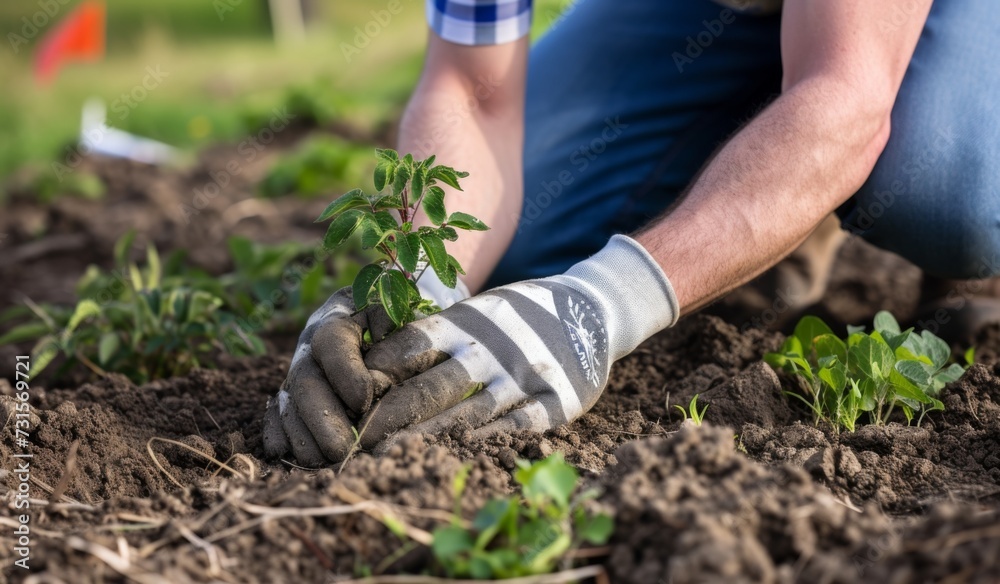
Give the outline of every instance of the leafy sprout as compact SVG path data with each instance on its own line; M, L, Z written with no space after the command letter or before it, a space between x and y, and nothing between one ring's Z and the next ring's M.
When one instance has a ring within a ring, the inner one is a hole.
M704 419L704 416L709 406L710 405L706 405L699 411L697 403L700 394L695 394L692 398L687 409L680 405L674 405L673 407L679 410L683 416L683 421L691 420L692 423L697 426L701 426Z
M29 375L33 378L50 365L61 352L68 358L63 368L79 362L102 377L108 371L122 372L136 382L185 373L193 368L209 364L216 353L225 352L237 355L263 354L265 345L258 337L240 326L237 315L224 308L225 301L211 291L190 286L186 277L166 276L159 255L153 246L147 247L145 267L127 261L127 253L135 233L129 233L116 243L115 253L117 268L109 274L91 266L78 284L79 300L74 308L42 307L28 300L27 305L34 319L13 328L0 338L0 344L36 340L32 353L32 367Z
M613 522L609 515L587 512L584 502L597 496L596 491L590 490L574 495L578 487L579 477L576 469L566 463L561 453L555 453L545 459L534 463L518 461L514 479L521 487L521 495L489 500L476 514L470 528L463 527L460 519L461 501L468 475L468 468L456 475L453 485L455 502L454 519L451 525L436 529L433 534L432 550L437 561L449 577L484 579L505 578L543 574L554 571L570 552L584 543L603 545L613 532Z
M914 332L912 328L903 331L890 312L882 311L876 315L872 332L867 334L862 327L849 327L847 339L840 339L819 317L804 316L778 352L765 354L765 361L775 368L788 372L803 381L803 393L791 392L787 394L805 403L813 413L815 424L826 420L836 429L854 430L859 419L867 413L871 424L885 425L898 407L910 423L918 413L918 426L926 412L944 410L944 405L938 398L945 385L958 379L966 369L955 363L948 364L952 353L949 345L929 331ZM974 359L974 352L970 350L966 355L967 361Z
M363 249L373 249L381 256L379 260L362 268L352 285L354 304L359 311L372 304L381 304L397 328L413 320L420 314L430 314L438 310L430 301L421 298L416 284L429 266L446 286L455 288L458 275L465 273L457 260L447 252L444 241L456 241L459 230L483 231L489 229L482 221L464 212L446 212L442 184L461 190L458 180L469 175L444 165L434 165L435 156L417 162L410 153L402 157L394 150L378 149L374 178L375 194L365 194L361 188L349 191L331 203L317 218L317 222L331 221L324 239L325 249L336 249L359 231ZM415 226L414 221L421 208L432 225Z

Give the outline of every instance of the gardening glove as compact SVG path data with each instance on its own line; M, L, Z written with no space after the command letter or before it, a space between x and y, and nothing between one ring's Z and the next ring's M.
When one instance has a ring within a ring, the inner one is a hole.
M455 427L471 428L478 437L521 429L543 431L573 421L592 407L605 387L612 362L630 353L645 339L676 322L680 310L670 282L647 251L630 237L615 235L601 252L573 266L563 275L517 283L490 290L433 315L410 324L372 346L364 361L376 377L383 373L394 385L374 405L359 426L362 447L384 450L404 433L439 434Z
M272 457L280 457L291 451L301 464L319 466L328 460L337 461L344 459L355 442L352 419L356 419L368 410L376 388L387 386L386 380L377 381L364 365L362 356L364 331L369 330L373 339L380 339L394 327L381 306L373 305L355 314L351 288L347 287L333 294L322 307L312 314L299 338L288 375L276 396L268 401L264 421L263 441L266 453ZM447 307L470 296L468 290L460 281L454 290L444 285L433 271L429 270L420 279L418 286L423 297L433 300L439 307Z

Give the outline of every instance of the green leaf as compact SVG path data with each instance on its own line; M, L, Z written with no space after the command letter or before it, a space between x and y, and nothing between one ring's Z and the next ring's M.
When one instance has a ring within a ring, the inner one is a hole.
M399 161L399 157L397 151L392 149L388 149L376 148L375 152L378 159L383 160L389 162L395 162Z
M397 327L401 327L414 318L409 302L409 296L407 280L403 274L396 270L387 270L377 281L376 287L381 301L388 315Z
M456 228L477 231L484 231L490 229L487 225L477 218L469 214L461 212L456 212L447 217L447 224Z
M976 350L975 346L972 346L964 352L964 360L967 366L972 366L975 362L975 356Z
M421 241L419 235L415 233L397 233L396 245L397 259L406 272L413 273L416 269L419 257Z
M375 211L379 211L393 209L400 209L403 205L401 196L392 194L390 194L377 198L373 206Z
M392 194L401 196L407 185L410 181L412 173L412 167L401 163L396 167L393 179L392 188Z
M433 533L432 550L435 556L439 561L446 562L453 559L458 555L473 549L473 541L470 534L463 528L456 526L447 526L436 529Z
M611 517L606 514L598 514L585 520L583 525L579 525L577 534L582 540L595 545L604 545L610 537L614 529L614 525Z
M882 310L877 313L874 318L874 329L884 334L887 332L896 335L900 334L901 332L900 326L892 314L888 311Z
M353 189L331 202L317 218L314 222L320 222L325 221L338 214L348 210L363 207L367 207L370 205L369 201L364 195L362 189Z
M763 356L764 361L773 368L778 369L784 369L789 359L780 353L770 352Z
M799 339L804 352L802 357L807 357L813 346L815 338L821 335L833 335L833 331L822 320L817 317L807 315L801 319L795 327L794 336Z
M936 368L940 368L947 364L951 354L950 346L944 341L929 331L924 330L921 335L926 351L924 354L929 357Z
M387 183L390 169L392 168L391 163L384 161L379 161L375 167L373 175L373 180L376 190L381 191L384 189Z
M419 238L431 266L444 284L453 289L457 283L457 275L454 267L449 264L448 257L443 241L433 233L421 233Z
M894 368L889 371L888 380L892 388L895 392L895 396L890 397L909 399L921 403L930 403L930 398L921 387L909 380L901 372Z
M565 462L562 453L556 452L545 459L530 465L524 461L519 461L519 467L515 474L515 479L522 487L522 491L525 498L538 506L542 506L546 499L551 499L564 509L568 504L569 498L576 487L578 476L577 470Z
M908 381L918 387L927 386L930 382L931 376L934 371L933 366L914 360L904 360L896 362L895 369Z
M865 326L855 325L847 325L846 327L848 332L848 336L854 335L856 333L863 333L866 328Z
M894 352L902 346L913 330L909 329L898 334L894 334L890 332L883 332L881 333L886 343Z
M819 370L818 377L828 385L832 389L838 394L847 386L847 375L843 364L838 362L831 367L827 367Z
M853 366L870 379L880 379L893 365L895 358L887 344L868 335L862 335L857 344L849 348L848 354Z
M394 216L389 211L380 211L373 214L367 213L362 222L362 231L361 244L364 249L370 249L376 247L397 233L396 229L398 225Z
M368 299L372 289L376 282L385 270L381 265L375 264L367 264L356 276L352 286L352 295L356 310L360 310L366 307L369 303Z
M102 335L99 344L98 355L99 363L102 365L106 365L117 351L120 346L120 340L117 334L113 332L107 332Z
M355 209L351 209L338 216L330 225L324 238L324 247L328 250L332 250L342 245L358 228L367 215L362 211Z
M422 203L422 207L428 217L434 225L439 226L446 220L446 211L444 203L444 199L445 193L440 187L434 186L428 189Z
M848 349L845 343L835 335L831 334L823 334L814 338L815 349L818 361L825 357L835 357L840 363L847 363L847 353Z
M135 291L140 291L144 289L143 280L140 272L136 264L132 263L129 266L129 273L131 282L133 287Z
M492 539L510 521L516 518L517 508L510 499L491 499L476 513L472 525L479 534L476 539L475 546L480 549L486 546Z
M411 187L412 193L410 197L412 201L416 201L424 194L424 190L427 182L427 172L423 167L419 167L414 170L411 182Z
M118 267L123 267L128 263L132 244L133 244L136 234L136 230L130 230L115 242L113 256Z
M452 241L457 241L458 237L457 231L453 228L449 226L445 225L437 229L436 232L443 240Z
M87 318L100 315L101 313L101 307L94 301L86 298L78 303L64 331L64 335L69 335L78 327L81 322Z
M861 393L861 409L868 412L873 411L877 405L875 397L876 391L876 384L871 378L864 378L857 382Z
M248 269L253 265L254 254L253 243L247 238L238 236L234 236L227 239L227 246L237 269Z
M29 379L33 379L47 367L58 354L60 347L56 336L49 335L39 340L36 344L31 353L31 367L29 373Z
M147 245L147 257L148 271L149 275L147 285L148 289L159 289L162 276L162 268L159 256L154 245Z
M33 340L42 337L51 330L49 326L43 322L31 322L14 327L2 336L0 336L0 345L17 343L28 340Z
M965 369L961 365L954 363L939 371L933 376L934 380L942 383L942 386L958 380L965 373Z
M453 168L441 165L436 167L431 170L430 176L435 179L440 181L458 190L462 190L457 179L467 177L469 173L455 171Z

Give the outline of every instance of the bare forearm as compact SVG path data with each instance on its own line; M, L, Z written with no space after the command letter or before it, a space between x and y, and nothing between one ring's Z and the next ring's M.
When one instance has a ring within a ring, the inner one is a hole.
M450 190L446 199L449 210L461 210L482 219L492 230L485 232L463 232L458 242L449 243L449 250L459 261L468 273L462 279L471 290L476 291L481 287L513 237L516 223L510 219L519 216L522 201L521 148L523 132L520 120L496 118L470 110L469 101L456 101L449 95L416 95L408 108L400 129L399 148L401 152L413 152L423 157L434 153L437 163L446 164L470 173L462 182L463 191ZM417 222L427 222L422 216Z
M447 208L469 213L483 220L491 229L485 232L464 232L457 242L448 243L449 252L456 257L468 273L461 278L473 293L481 288L513 238L523 199L522 159L523 143L524 89L528 44L526 39L504 45L485 47L456 47L432 36L428 48L427 66L401 121L399 150L424 157L434 154L438 163L449 165L470 174L462 183L463 192L447 188ZM418 217L417 222L427 222L426 217Z
M636 238L652 254L672 281L683 313L691 312L755 277L794 249L829 214L864 183L884 145L889 131L886 109L876 106L869 107L843 95L837 85L822 78L802 83L785 92L716 154L678 206Z

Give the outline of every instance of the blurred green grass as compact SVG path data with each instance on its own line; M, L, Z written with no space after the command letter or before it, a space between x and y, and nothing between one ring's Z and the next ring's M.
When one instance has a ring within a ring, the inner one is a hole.
M316 11L305 41L292 46L277 46L271 38L265 0L108 0L108 54L100 63L69 63L51 86L41 87L32 79L31 60L41 32L14 54L7 34L20 34L23 20L42 10L40 0L5 0L0 5L0 29L9 43L0 52L0 70L5 71L5 90L0 93L0 180L27 164L43 169L54 161L63 161L79 130L81 106L90 97L101 97L109 107L108 124L188 150L214 142L241 139L251 131L246 122L248 114L266 112L283 102L290 87L305 86L328 92L337 114L348 123L367 128L398 115L418 77L426 35L423 0L400 0L401 10L348 61L343 54L343 44L352 44L358 28L373 21L372 11L385 9L389 0L354 2L313 2ZM112 107L126 103L121 97L142 84L148 66L169 74L134 107ZM539 35L569 3L564 0L537 0L534 33ZM214 2L224 2L233 7L220 21ZM57 17L67 15L76 1L61 7ZM51 30L54 20L41 30Z

